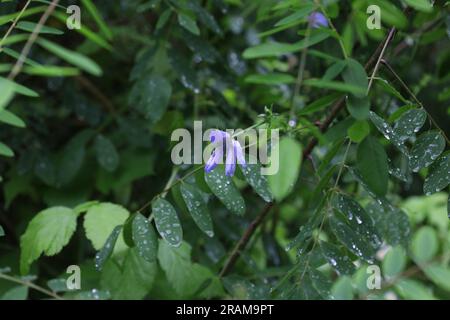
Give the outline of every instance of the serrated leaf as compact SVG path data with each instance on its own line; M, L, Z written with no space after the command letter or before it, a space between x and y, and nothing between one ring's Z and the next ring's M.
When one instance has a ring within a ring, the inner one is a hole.
M243 215L246 209L245 202L243 198L234 184L231 178L225 175L225 173L223 165L220 165L210 172L205 174L205 180L210 189L225 206L228 210L235 214L239 215Z
M439 244L436 232L432 227L428 226L424 226L419 229L414 235L412 239L411 245L411 249L414 260L418 263L425 263L431 260L436 254L438 250Z
M340 275L350 275L354 273L355 267L352 262L348 256L343 254L339 249L339 248L332 244L327 242L321 242L320 244L321 252L327 261L336 271Z
M102 135L98 135L95 140L95 148L97 160L100 165L106 170L111 172L116 170L119 164L119 156L115 147L113 143L107 138Z
M153 262L156 260L157 252L157 248L158 242L156 234L150 222L141 213L137 213L132 222L132 238L135 245L138 253L140 257L149 262Z
M197 225L204 233L210 237L214 236L212 221L210 214L209 214L207 206L199 190L195 186L184 183L180 185L180 191L183 199L194 221Z
M286 137L282 137L279 143L279 159L271 158L272 166L278 167L278 172L268 176L268 180L271 191L277 201L280 201L290 194L298 178L302 161L302 147L296 140ZM273 163L278 160L278 164Z
M398 136L400 141L404 141L411 137L420 130L426 121L427 115L425 111L421 109L412 109L405 112L396 122L394 128L394 133Z
M435 161L443 151L445 147L445 140L438 130L433 130L421 134L414 144L410 152L409 163L412 171L417 172L422 168L427 167Z
M385 138L391 142L398 150L407 156L409 156L409 154L408 150L401 139L400 139L399 135L396 134L394 130L385 120L380 117L375 113L371 111L369 113L369 118L378 130L379 132L383 134Z
M158 267L156 262L150 263L139 256L136 248L129 248L124 253L125 258L123 262L116 261L112 261L113 258L106 263L101 274L101 285L111 293L111 298L121 300L132 300L143 299L150 291L154 285L158 272Z
M115 245L120 234L122 230L123 225L118 225L120 226L116 226L108 237L105 243L101 249L102 250L98 251L95 257L95 267L98 271L102 271L103 266L107 260L111 255L113 252Z
M171 204L166 200L162 198L157 198L152 204L152 213L154 217L157 230L164 240L166 240L171 246L178 247L182 242L183 237L183 233L179 219L177 213Z
M92 243L93 247L97 250L101 249L116 226L124 224L129 215L129 211L119 205L108 203L100 203L89 208L84 217L84 225L86 236ZM121 237L117 241L114 252L118 252L124 250L126 246Z
M261 165L258 163L253 164L249 162L243 169L241 166L241 170L246 180L250 185L263 200L267 202L273 202L273 196L269 186L269 184L266 176L261 174Z
M357 61L352 58L347 59L347 63L346 67L342 73L342 76L345 82L346 83L353 86L361 88L361 93L352 93L358 98L364 98L367 94L368 83L368 79L367 74L363 66Z
M360 144L357 151L357 167L360 174L371 190L373 190L377 195L382 196L386 195L388 184L389 172L387 156L383 146L379 143L377 139L371 136L367 136Z
M399 275L404 269L406 265L407 259L406 253L403 247L399 246L395 246L390 248L386 255L383 259L382 264L383 275L387 278L393 278Z
M69 241L76 229L76 222L78 215L72 209L64 207L52 207L38 213L30 222L24 234L22 235L20 243L21 248L20 267L21 274L28 274L31 263L37 259L42 254L49 256L59 253L62 249Z
M440 191L450 184L450 152L446 152L438 159L433 163L429 169L429 172L425 180L423 189L426 195L430 195L436 192Z

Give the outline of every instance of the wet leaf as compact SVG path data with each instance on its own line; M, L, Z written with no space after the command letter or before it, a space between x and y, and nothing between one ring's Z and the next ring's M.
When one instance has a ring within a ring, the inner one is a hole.
M99 252L98 251L95 257L95 267L98 271L102 271L103 266L107 260L111 255L113 252L115 245L120 234L122 229L122 225L118 225L120 226L116 226L108 237L105 243Z
M183 233L179 219L177 213L171 204L167 200L159 198L153 202L152 207L152 211L157 229L162 238L168 242L172 246L177 247L181 244L183 237Z
M233 183L230 177L226 176L223 165L220 165L210 172L205 174L205 180L210 189L225 206L229 211L235 214L239 215L243 215L246 209L245 202L243 198L236 187Z
M186 183L182 183L180 187L181 194L190 214L197 225L204 233L210 237L214 236L212 221L210 214L209 214L207 206L199 190L194 186Z
M369 118L378 130L379 132L383 134L385 138L391 142L398 150L407 156L409 156L409 154L408 150L404 144L400 137L389 124L375 113L371 111L369 113Z
M438 192L445 188L450 182L450 152L446 152L438 159L433 163L429 169L429 172L425 180L424 185L424 192L426 195L430 195L436 192Z
M348 256L343 254L339 248L332 244L327 242L321 242L320 245L322 255L326 258L328 263L334 268L339 275L350 275L354 273L355 267L352 262Z
M248 163L245 168L240 168L246 180L250 185L256 192L264 201L269 202L273 201L273 196L268 183L266 176L261 174L261 165L258 163L252 164Z
M405 112L396 122L394 127L394 131L401 141L406 140L411 137L420 130L426 121L427 115L425 111L421 109L412 109Z
M135 245L137 249L137 253L145 260L149 262L153 262L156 260L157 252L157 246L158 242L156 234L151 224L146 217L139 213L137 213L132 222L132 238Z
M410 166L413 172L418 172L421 168L427 167L435 161L439 156L445 148L445 140L438 130L433 130L422 134L419 137L414 144L410 152Z

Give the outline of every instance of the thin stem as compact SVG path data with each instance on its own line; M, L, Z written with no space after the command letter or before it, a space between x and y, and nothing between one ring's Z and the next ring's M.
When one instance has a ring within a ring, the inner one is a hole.
M337 35L337 37L344 59L347 59L348 57L344 44L343 45L342 39L333 23L329 17L325 9L320 2L321 1L315 0L316 4L317 4L324 15L327 19L328 23L331 28Z
M16 17L11 25L3 37L0 41L0 52L4 51L3 50L3 42L4 42L15 27L17 23L20 19L23 14L31 2L31 0L28 0L19 13Z
M44 13L41 17L38 23L34 29L32 33L22 50L20 54L19 58L8 76L8 80L13 80L20 72L27 57L43 26L54 10L59 1L60 0L53 0Z
M393 38L395 34L396 30L394 26L393 28L391 28L383 46L383 47L376 63L373 71L370 78L367 90L367 94L368 94L370 90L373 83L374 78L379 68L379 66L382 60L386 50L390 42Z
M29 281L25 281L5 274L4 273L0 273L0 278L9 281L17 283L25 286L40 292L56 299L57 300L64 300L64 298L55 293L37 285Z
M445 133L440 127L433 117L432 116L408 86L402 79L395 71L392 67L386 60L382 59L381 62L389 71L400 83L403 87L414 100L427 114L430 120L433 124L441 133L444 137L448 145L450 145L450 141L446 134Z

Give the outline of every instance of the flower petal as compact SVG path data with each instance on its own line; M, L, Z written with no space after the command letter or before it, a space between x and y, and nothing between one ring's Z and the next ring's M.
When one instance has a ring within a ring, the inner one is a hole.
M236 155L236 159L238 164L245 168L246 167L246 163L245 158L243 153L242 148L239 142L240 141L234 140L233 143L234 151Z

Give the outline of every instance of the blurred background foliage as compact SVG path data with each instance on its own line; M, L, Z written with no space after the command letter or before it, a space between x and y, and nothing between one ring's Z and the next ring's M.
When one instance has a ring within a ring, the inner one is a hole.
M450 299L450 238L448 216L448 184L449 174L448 137L450 130L450 18L448 1L325 0L321 1L278 0L196 0L58 1L16 76L13 70L41 17L55 1L1 1L0 6L0 179L0 295L1 299L52 298L83 299L268 298L316 299ZM233 180L245 200L247 211L241 216L230 213L214 196L199 169L182 183L198 188L201 201L205 201L215 234L211 238L202 232L190 216L178 184L165 197L175 208L184 233L182 245L174 248L167 239L157 239L150 218L151 247L143 244L133 227L148 226L146 218L141 226L133 213L146 205L142 215L153 218L146 204L191 170L191 166L174 167L170 159L172 131L177 128L192 128L194 120L202 120L204 128L247 128L265 118L265 127L281 129L282 140L280 173L268 182L276 201L227 275L220 273L242 235L266 206L245 180L245 172L238 172ZM359 95L374 67L362 68L395 26L396 35L388 45L368 95ZM68 291L65 285L68 265L81 266L81 290ZM369 30L366 25L369 4L381 7L381 29ZM368 263L381 267L381 289L368 290ZM77 4L81 9L81 29L67 29L68 6ZM327 27L311 28L310 13L321 12L329 19ZM360 212L352 201L366 213L363 234L348 214ZM327 118L340 99L344 105L332 118ZM318 143L300 160L312 138ZM408 123L419 121L409 132ZM428 191L422 188L428 175ZM411 160L410 152L420 160ZM414 163L418 170L408 168Z

